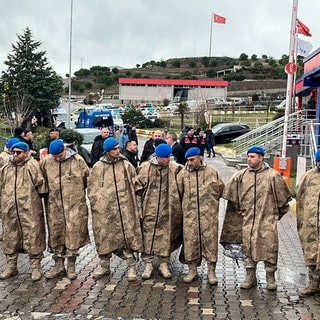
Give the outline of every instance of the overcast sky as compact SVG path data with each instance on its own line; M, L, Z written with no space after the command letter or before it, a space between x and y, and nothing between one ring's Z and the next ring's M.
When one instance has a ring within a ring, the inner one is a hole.
M242 53L259 55L266 54L276 59L289 52L289 41L293 0L172 0L73 0L72 47L72 61L71 66L72 74L81 68L89 68L96 65L107 66L118 66L132 68L147 61L209 55L211 20L213 12L226 18L226 24L213 24L212 33L212 56L226 56L237 58ZM33 39L42 43L40 50L45 51L52 68L62 76L69 72L70 32L71 0L0 0L1 17L0 22L1 33L0 42L0 72L6 68L3 62L12 51L12 44L17 43L17 34L23 34L25 28L29 27L33 34ZM298 9L298 18L311 29L312 37L299 36L301 39L311 42L315 51L320 45L320 11L319 0L299 0Z

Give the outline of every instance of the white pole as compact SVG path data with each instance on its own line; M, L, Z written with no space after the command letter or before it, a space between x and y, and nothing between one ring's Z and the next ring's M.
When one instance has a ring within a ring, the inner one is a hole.
M286 157L287 140L288 132L288 127L289 113L291 109L292 96L293 90L293 73L289 72L287 76L287 84L286 101L284 119L283 139L282 146L282 155L281 153L282 159ZM295 55L295 46L296 22L297 16L298 0L293 0L292 14L291 27L290 35L289 56L289 63L297 63L294 61Z
M68 121L67 128L70 129L70 125L71 119L70 115L71 113L71 70L72 52L72 26L73 8L73 0L71 0L71 4L70 21L70 37L69 41L70 45L69 52L69 68L68 91Z
M211 14L211 23L210 32L210 36L209 51L209 59L211 56L211 52L212 38L212 34L213 20L213 14Z

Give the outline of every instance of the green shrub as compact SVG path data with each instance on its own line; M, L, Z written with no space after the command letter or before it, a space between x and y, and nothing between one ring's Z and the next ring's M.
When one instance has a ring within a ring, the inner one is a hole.
M50 128L40 127L38 127L34 130L33 135L33 140L32 138L34 150L38 152L35 156L36 159L39 159L39 153L40 149L44 148L48 148L48 147L50 143L49 135L50 131ZM71 143L76 142L79 147L82 144L83 140L83 135L76 131L71 129L59 129L60 134L60 138L66 143Z

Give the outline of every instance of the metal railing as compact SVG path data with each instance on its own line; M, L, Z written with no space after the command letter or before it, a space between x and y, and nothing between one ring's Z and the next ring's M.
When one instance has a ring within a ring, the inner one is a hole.
M240 157L245 154L248 148L253 145L259 145L264 147L266 153L281 155L284 127L284 116L278 119L268 123L249 132L233 140L233 149L235 152L235 157ZM315 135L316 129L320 124L308 119L304 111L301 110L294 113L289 114L288 121L288 142L298 144L300 145L300 155L311 158L311 161L314 165L314 154L319 147L316 142L319 141L319 137Z

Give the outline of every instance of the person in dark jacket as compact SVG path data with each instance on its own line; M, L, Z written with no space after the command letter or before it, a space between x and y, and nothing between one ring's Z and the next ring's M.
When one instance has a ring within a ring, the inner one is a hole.
M146 142L144 146L143 152L141 157L140 164L144 162L145 161L149 160L149 158L155 151L155 147L154 143L156 139L158 139L162 138L162 132L159 130L157 130L152 133L152 137L148 140Z
M106 127L101 130L101 134L96 137L92 146L90 157L90 162L91 168L99 160L103 153L103 144L105 140L109 137L109 131Z
M137 146L138 146L138 139L136 131L136 127L132 127L129 131L128 135L129 139L130 140L131 140L135 141ZM139 161L140 161L138 153L138 147L137 149L136 156L136 160Z
M136 169L138 165L136 158L136 155L138 147L136 141L132 140L128 140L126 143L125 148L122 153L129 161Z
M191 127L189 127L187 131L187 135L182 136L181 140L180 141L181 146L183 147L185 151L193 147L198 147L200 150L200 145L198 137L195 134L195 132L193 128Z
M167 135L166 141L172 148L172 154L176 162L182 165L185 165L185 151L178 141L177 140L177 135L173 132L169 132Z
M200 130L198 136L199 146L200 152L200 156L204 156L204 152L206 148L207 150L207 143L204 131L202 130Z
M208 158L210 158L212 152L212 157L216 157L214 147L215 144L214 135L211 129L207 129L206 132L207 151L207 153Z

